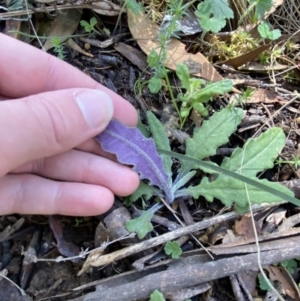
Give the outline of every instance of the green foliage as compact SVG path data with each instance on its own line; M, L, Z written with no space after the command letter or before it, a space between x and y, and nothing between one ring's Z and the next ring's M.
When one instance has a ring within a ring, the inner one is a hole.
M263 21L259 24L258 29L258 31L260 35L263 39L267 39L274 40L278 39L281 35L281 33L279 29L272 30L270 24L264 21Z
M147 138L151 137L150 136L150 133L149 128L142 123L141 120L140 113L138 109L137 113L138 111L138 122L137 127L143 135Z
M127 206L134 202L143 196L147 202L153 195L162 197L160 190L141 181L138 188L137 189L134 193L129 196L129 201L127 202Z
M151 133L154 140L157 148L162 149L169 151L171 151L169 140L167 136L166 132L163 126L160 122L151 111L147 111L147 118ZM172 172L171 167L172 169L172 158L168 156L162 155L164 166L166 172L170 177L171 179Z
M160 45L159 53L152 49L148 56L147 61L154 74L148 83L148 87L150 92L154 94L158 93L162 87L162 79L166 77L167 73L165 67L165 62L167 58L167 45L171 38L178 30L177 22L180 20L185 13L185 10L188 4L183 4L183 0L170 0L168 3L168 9L166 15L170 15L170 22L162 24L157 39Z
M258 204L265 203L279 202L285 199L295 204L300 203L292 197L293 193L287 188L275 182L270 182L266 180L260 180L256 177L258 173L273 167L275 159L281 151L285 144L285 136L281 128L271 128L257 138L248 140L242 148L236 148L230 157L224 159L220 167L215 163L207 163L202 160L216 154L216 149L229 141L230 134L234 133L243 116L243 109L235 108L226 108L216 113L199 128L195 128L193 137L186 139L186 161L183 155L176 155L182 162L176 178L172 185L172 191L176 198L191 196L196 199L202 196L211 202L216 198L222 201L227 206L231 206L235 201L236 211L243 212L248 209L249 202ZM147 114L151 131L157 146L162 151L169 152L168 139L161 124L151 112ZM139 237L144 237L148 231L152 231L151 218L153 213L144 212L142 216L130 222L130 227L126 226L128 231L135 231L139 233ZM133 201L144 195L148 198L154 195L161 196L161 192L155 188L143 183L135 193ZM197 168L214 175L210 178L204 177L198 185L181 188L186 185L195 174ZM172 161L164 156L164 164L166 169L170 174Z
M159 92L161 90L162 86L162 79L158 77L153 77L149 80L148 85L149 91L153 94L155 94Z
M148 301L166 301L162 293L157 290L155 290L150 296L150 300Z
M276 160L276 164L285 164L283 163L294 165L294 168L297 170L300 165L300 157L297 155L292 155L292 159L290 160L284 160L280 159Z
M191 186L185 189L178 191L177 196L183 195L182 196L190 195L197 199L201 195L205 197L207 201L212 202L216 198L222 201L225 206L230 206L236 201L236 210L239 212L243 212L248 209L248 195L251 202L260 204L263 203L271 203L283 201L281 197L277 197L266 192L256 187L248 185L246 191L246 184L241 181L222 175L220 175L215 181L211 181L206 177L204 177L199 185L192 187ZM287 188L277 183L266 181L268 180L257 180L254 178L252 179L256 181L289 195L293 195L293 193Z
M216 113L208 120L203 122L202 126L199 128L195 128L193 134L193 138L186 138L186 156L194 158L200 160L216 154L216 149L222 145L226 144L229 140L230 135L235 132L244 115L243 110L236 108L231 109L227 108ZM192 169L198 168L194 163L181 162L181 168L179 172L179 178L180 178Z
M225 158L222 163L221 167L242 175L255 179L256 174L261 171L268 168L272 168L274 164L273 162L282 149L285 144L285 136L283 132L280 128L271 128L257 138L248 140L242 149L237 147L230 158ZM276 197L253 186L247 186L247 192L243 182L226 176L221 173L212 183L207 177L203 178L200 184L193 187L189 187L178 193L184 195L192 195L195 199L201 195L205 197L208 201L212 202L214 198L220 199L226 206L230 206L235 201L237 210L242 211L247 208L248 200L248 196L252 203L269 203L282 201L282 197ZM267 186L272 187L289 195L293 193L287 188L277 183L269 182L265 180L260 180L256 179L256 181L261 182Z
M204 80L196 78L190 78L189 71L187 66L183 64L178 64L176 69L176 73L181 82L183 88L186 89L186 94L181 94L183 93L178 94L178 99L182 104L180 112L181 116L185 120L188 116L191 110L193 109L203 116L208 116L208 112L203 104L211 100L214 96L226 93L232 90L232 81L228 79L223 80L218 82L206 83Z
M52 40L51 39L54 48L54 52L58 55L56 56L62 60L65 60L66 56L65 55L64 44L62 43L61 42L59 37L53 37Z
M211 32L216 33L220 31L226 24L226 19L233 18L233 12L229 5L227 0L206 0L198 4L195 14L198 18L199 23L205 32Z
M170 256L174 259L178 259L181 254L182 254L182 250L181 250L180 246L177 241L172 241L174 242L168 241L165 246L164 249L164 250L167 255L172 255Z
M122 0L120 1L125 2L126 8L130 10L135 14L137 15L140 12L144 11L144 9L142 5L136 1L134 0Z
M151 231L152 231L153 227L151 223L151 218L153 217L153 213L149 211L143 211L142 215L139 217L134 219L127 222L126 221L125 228L130 232L136 232L139 238L139 239L143 239L146 235L148 233Z
M236 148L232 154L230 158L225 158L222 163L221 167L246 176L250 177L254 177L260 172L266 169L272 168L274 165L274 161L283 148L285 144L285 136L281 128L272 128L262 134L257 138L253 139L249 139L245 144L243 148Z
M292 259L288 260L286 260L279 263L288 270L288 272L292 274L292 272L293 274L296 267L297 269L298 264L296 260Z
M260 289L266 291L272 290L271 289L265 279L263 275L261 273L258 275L259 285ZM273 287L274 283L270 278L269 280Z
M252 4L255 8L255 14L256 18L260 20L264 18L265 13L269 11L272 7L273 3L273 0L248 0L251 7Z
M97 19L94 17L93 16L90 20L90 22L84 21L86 20L81 20L80 23L81 26L84 27L85 32L90 33L91 33L95 31L95 27L97 23Z

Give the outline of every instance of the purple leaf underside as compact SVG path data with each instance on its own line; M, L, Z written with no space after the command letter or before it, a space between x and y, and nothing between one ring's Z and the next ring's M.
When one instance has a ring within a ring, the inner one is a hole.
M167 201L173 201L173 195L172 197L171 187L169 187L169 181L168 176L164 169L163 161L157 152L153 139L144 137L142 133L136 128L128 127L121 123L113 119L109 124L104 132L96 136L96 140L101 146L104 151L115 154L120 163L128 165L132 165L134 170L138 173L141 179L148 179L152 185L155 185L165 192Z

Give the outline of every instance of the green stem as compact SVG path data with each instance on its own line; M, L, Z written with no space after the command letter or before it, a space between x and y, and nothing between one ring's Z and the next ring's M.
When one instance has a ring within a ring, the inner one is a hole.
M179 117L180 122L180 126L181 128L183 124L182 122L182 118L180 114L180 111L178 107L173 93L172 88L170 84L169 78L166 69L165 72L165 77L169 93L170 93L171 98L173 105L174 106L177 113Z

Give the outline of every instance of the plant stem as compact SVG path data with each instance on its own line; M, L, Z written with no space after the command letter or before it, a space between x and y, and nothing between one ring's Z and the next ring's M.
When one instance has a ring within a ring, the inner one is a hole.
M183 124L182 122L182 118L180 114L180 111L178 107L175 99L174 96L170 83L168 75L166 71L165 72L165 77L169 93L170 93L171 100L179 117L180 125L181 128Z

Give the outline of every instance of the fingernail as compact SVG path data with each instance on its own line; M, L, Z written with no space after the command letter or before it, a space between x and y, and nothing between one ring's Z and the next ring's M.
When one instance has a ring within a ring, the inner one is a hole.
M85 90L74 94L75 100L76 100L81 111L88 125L94 128L107 125L111 119L113 115L113 104L110 96L106 93L102 91L96 90Z

